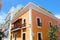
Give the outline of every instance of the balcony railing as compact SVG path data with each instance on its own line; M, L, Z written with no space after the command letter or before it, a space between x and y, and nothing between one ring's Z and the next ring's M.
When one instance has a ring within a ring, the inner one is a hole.
M26 23L25 23L21 25L23 26L21 27L26 27Z
M22 26L18 26L12 27L11 31L12 30L16 30L14 31L19 30L20 30L24 28L26 28L26 24L22 24Z
M18 27L14 27L10 30L16 29L21 27L16 26Z

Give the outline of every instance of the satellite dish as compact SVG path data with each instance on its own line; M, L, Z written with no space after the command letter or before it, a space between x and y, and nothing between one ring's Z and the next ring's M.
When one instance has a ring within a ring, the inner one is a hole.
M0 0L0 11L2 7L2 0Z

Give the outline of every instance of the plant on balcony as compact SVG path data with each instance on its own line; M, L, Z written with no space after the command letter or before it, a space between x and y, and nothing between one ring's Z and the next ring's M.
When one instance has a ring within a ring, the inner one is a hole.
M48 31L48 33L50 40L56 40L57 35L56 34L57 30L58 30L56 26L52 26Z

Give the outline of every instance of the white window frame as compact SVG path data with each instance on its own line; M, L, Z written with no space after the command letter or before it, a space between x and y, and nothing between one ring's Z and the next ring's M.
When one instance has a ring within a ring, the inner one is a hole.
M24 19L27 19L25 18L22 19L22 25L24 23Z
M41 39L43 40L42 32L37 32L37 40L38 40L38 33L42 34L41 35Z
M26 33L27 32L22 32L22 40L23 40L23 34L25 33L25 40L26 40Z
M40 19L40 24L41 22L42 24L41 19L42 18L38 17L36 17L36 23L38 28L41 28L41 26L38 26L37 19L38 18Z
M24 19L26 20L26 18L24 18L22 19L22 25L24 23ZM28 27L26 26L24 27L22 28L24 28ZM27 24L27 23L26 22L26 24Z

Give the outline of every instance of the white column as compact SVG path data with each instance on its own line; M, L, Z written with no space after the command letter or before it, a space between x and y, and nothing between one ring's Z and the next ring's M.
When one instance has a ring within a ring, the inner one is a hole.
M30 40L33 40L32 33L32 9L30 7L29 12L29 18L30 30Z
M9 32L9 40L10 40L11 34L11 23L10 21Z

